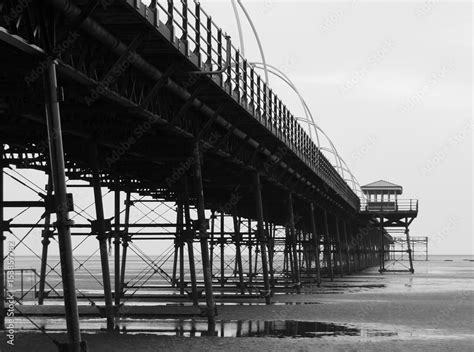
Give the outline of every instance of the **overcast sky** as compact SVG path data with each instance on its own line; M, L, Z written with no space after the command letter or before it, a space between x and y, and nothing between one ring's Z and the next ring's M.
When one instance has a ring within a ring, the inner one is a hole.
M318 123L328 134L360 183L365 184L382 179L402 185L404 190L403 198L418 198L420 202L420 214L411 227L412 236L428 236L432 238L431 253L473 254L472 225L472 7L471 2L415 1L288 1L243 1L254 22L261 39L267 62L282 69L293 81L308 103ZM232 37L236 46L239 42L236 23L230 1L216 1L204 0L201 5ZM297 97L278 78L270 77L271 84L296 115L304 115ZM246 55L250 61L262 61L249 24L242 13Z
M404 189L403 198L416 198L420 200L420 214L411 227L412 236L427 236L431 238L430 250L432 254L470 254L474 253L472 235L472 127L472 4L467 2L417 1L403 2L277 1L244 1L261 38L268 63L280 68L292 79L306 100L319 125L326 131L361 184L365 184L382 179L402 185ZM214 1L202 0L202 6L231 37L238 47L237 26L230 1ZM275 77L270 77L270 84L296 116L303 116L303 111L295 94ZM242 13L246 54L250 61L261 61L255 39ZM31 194L19 188L7 177L7 199L31 199ZM75 197L83 207L93 201L90 194ZM111 195L106 198L107 217L113 215ZM89 254L91 248L97 249L95 239L81 252ZM24 213L22 221L37 222L29 213ZM31 178L38 184L44 185L45 180L36 175ZM35 236L34 247L39 250L39 236ZM18 254L31 254L25 249L19 249ZM91 207L88 218L93 218L94 211Z

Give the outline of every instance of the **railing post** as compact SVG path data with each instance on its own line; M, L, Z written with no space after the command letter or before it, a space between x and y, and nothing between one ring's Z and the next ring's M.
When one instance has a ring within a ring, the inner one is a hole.
M243 94L243 101L245 105L246 109L247 108L248 96L248 66L247 61L245 58L243 61L243 90L242 88Z
M261 79L260 75L257 75L257 90L255 107L256 111L260 114L260 119L261 121L264 117L264 111L263 111L261 103L262 103L262 99L263 93L261 87Z
M188 28L188 5L187 0L181 0L182 6L182 28L183 26L181 40L184 42L185 46L185 52L187 57L189 53Z
M196 46L194 52L198 57L199 63L199 67L201 64L201 12L200 3L196 1L195 6L195 44Z
M255 113L256 109L255 108L255 85L254 72L254 68L252 65L250 68L250 107L251 107L253 111L251 112Z
M266 84L267 83L263 83L263 118L265 127L269 126L268 125L268 120L269 119L268 112L268 88Z
M174 4L173 0L168 0L168 9L167 14L168 16L166 24L170 31L171 41L174 42Z
M235 56L235 78L236 84L235 82L234 92L236 93L238 102L239 102L240 105L241 98L240 87L241 89L240 80L240 74L241 76L240 70L241 72L240 63L240 54L239 50L237 50Z

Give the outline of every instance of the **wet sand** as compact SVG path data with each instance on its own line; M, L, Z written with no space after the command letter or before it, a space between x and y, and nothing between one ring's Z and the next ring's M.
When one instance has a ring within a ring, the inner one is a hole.
M325 282L325 289L309 288L301 295L278 295L274 297L275 305L218 306L219 319L230 320L246 319L265 320L281 320L294 319L346 324L352 324L362 329L375 329L391 332L395 336L330 336L318 338L232 337L177 337L150 335L117 335L101 333L83 335L91 351L248 351L474 351L474 284L473 263L457 258L452 262L436 261L415 263L416 274L388 274L380 275L374 270L337 279L333 282ZM14 348L5 348L2 340L2 351L56 351L56 347L45 335L37 333L17 332ZM64 340L64 334L51 334L56 340ZM325 291L340 293L320 293ZM308 301L314 304L303 304Z

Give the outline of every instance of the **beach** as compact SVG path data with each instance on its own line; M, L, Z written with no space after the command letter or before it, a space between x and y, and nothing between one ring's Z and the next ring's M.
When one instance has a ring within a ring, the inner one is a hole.
M128 332L119 334L88 331L82 335L87 342L89 351L200 351L402 351L474 351L474 279L473 258L469 256L446 257L440 256L427 261L415 261L415 275L407 273L391 273L379 274L375 268L341 278L335 278L333 282L326 278L321 288L314 286L304 287L302 294L278 294L273 297L274 304L268 306L260 304L218 305L218 320L231 328L222 328L221 337L189 337L185 326L178 337L169 332L162 334L156 332L144 334L137 330L133 332L133 326L154 326L153 320L127 321ZM249 322L254 323L268 321L280 323L292 321L301 322L320 322L337 326L339 332L301 336L269 337L263 332L257 337L232 337L232 327L238 322L247 326ZM55 351L56 347L49 337L42 333L21 330L16 332L14 347L4 346L1 351ZM58 341L64 341L65 335L51 330L50 337ZM347 327L353 333L347 334L340 327ZM196 323L204 324L205 320L196 319ZM188 324L189 320L184 320L184 325ZM167 321L159 320L162 325Z

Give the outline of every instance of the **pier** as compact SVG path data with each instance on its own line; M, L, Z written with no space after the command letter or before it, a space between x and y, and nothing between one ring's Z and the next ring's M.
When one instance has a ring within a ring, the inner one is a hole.
M418 201L398 199L402 187L384 181L359 188L342 165L330 161L323 150L227 36L198 3L191 1L153 1L148 6L137 0L95 1L71 0L47 0L27 2L2 1L0 18L0 143L1 149L0 207L1 223L0 310L5 310L7 244L9 238L22 247L27 236L37 236L38 248L25 248L40 261L40 271L20 272L33 278L31 287L14 290L19 312L26 316L65 315L69 340L63 351L86 350L80 331L80 315L101 316L107 323L107 331L114 331L117 316L206 316L211 334L215 330L217 304L250 301L271 305L275 293L301 293L304 289L378 265L381 273L398 270L388 268L394 241L391 230L403 228L408 248L402 249L409 259L408 273L414 273L409 226L418 214ZM5 179L31 191L31 199L11 200L4 198ZM39 209L41 218L28 219L4 216L9 210ZM94 197L90 208L77 207L76 197L87 190ZM84 275L98 288L94 293L84 292L77 274ZM82 243L93 243L96 250L85 258L75 256ZM23 170L40 172L46 181L39 185L23 176ZM100 276L87 271L88 261L100 261ZM129 261L138 258L143 270L130 274ZM59 247L60 263L51 263L50 247ZM27 295L32 295L36 306L21 305ZM158 256L148 255L151 248L163 248ZM181 307L162 306L158 303L186 303ZM112 203L114 217L105 217ZM149 310L139 302L156 303ZM3 314L0 327L6 327Z

